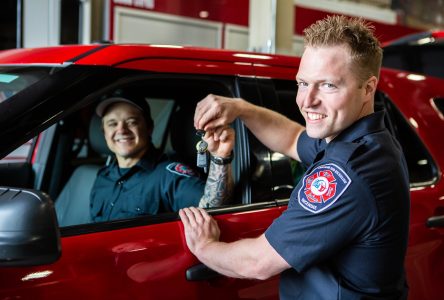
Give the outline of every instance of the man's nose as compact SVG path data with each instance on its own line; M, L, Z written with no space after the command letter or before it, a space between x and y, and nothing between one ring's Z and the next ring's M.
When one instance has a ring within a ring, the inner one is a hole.
M316 86L317 85L309 85L306 89L303 100L304 107L311 107L316 106L319 101L318 98L318 90Z
M119 122L117 128L118 131L126 131L128 128L127 124L124 122Z

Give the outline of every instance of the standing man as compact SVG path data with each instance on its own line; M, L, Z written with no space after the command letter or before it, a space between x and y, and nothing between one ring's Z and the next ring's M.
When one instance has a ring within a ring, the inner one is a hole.
M234 143L234 130L227 125L207 132L203 139L208 143L208 150L212 156L208 175L206 183L190 168L182 163L170 160L156 149L151 142L151 135L153 131L153 122L151 118L149 105L141 95L125 92L100 102L95 111L102 119L103 131L108 148L114 153L115 159L110 165L106 166L99 171L91 192L91 217L94 222L128 218L144 215L153 215L164 212L172 212L188 206L213 207L222 205L231 197L233 186L231 171L232 150Z
M208 130L229 123L238 116L260 141L271 149L303 162L308 168L303 178L293 192L287 209L260 237L228 243L219 242L219 229L215 220L202 209L194 208L184 209L179 212L184 225L186 241L192 253L207 266L226 276L263 279L281 273L280 299L406 299L407 291L403 265L407 245L409 218L409 181L406 163L400 146L384 125L384 112L374 112L374 100L382 57L382 50L370 27L359 19L350 19L343 16L331 16L317 22L305 30L305 48L296 78L298 87L296 102L305 119L306 128L275 112L251 104L241 99L232 100L211 94L198 104L195 115L195 128Z

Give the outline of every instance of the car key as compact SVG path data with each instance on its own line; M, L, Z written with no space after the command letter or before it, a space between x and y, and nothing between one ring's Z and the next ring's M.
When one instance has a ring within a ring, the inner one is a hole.
M208 168L209 154L207 150L208 148L208 144L202 139L205 133L205 131L201 130L199 130L195 133L201 137L201 140L196 144L197 156L197 167L203 168L205 173L207 173Z

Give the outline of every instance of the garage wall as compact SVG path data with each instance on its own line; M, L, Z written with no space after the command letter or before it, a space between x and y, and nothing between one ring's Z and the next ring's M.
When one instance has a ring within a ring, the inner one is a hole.
M23 5L23 47L34 47L60 44L60 2L57 0L24 0Z
M222 47L226 49L237 50L247 50L249 46L249 31L248 27L230 24L227 24L223 27L225 28L224 35L224 47Z
M162 44L189 45L219 48L222 46L222 23L210 21L202 21L190 18L159 13L123 7L116 7L114 11L114 41L118 43L139 43Z

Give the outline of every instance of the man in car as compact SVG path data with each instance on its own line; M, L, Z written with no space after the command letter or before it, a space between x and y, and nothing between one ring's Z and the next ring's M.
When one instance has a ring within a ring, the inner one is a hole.
M219 242L219 229L215 220L200 208L186 208L179 212L184 225L186 241L192 253L207 266L222 274L233 277L263 279L281 273L280 299L406 299L407 292L403 266L407 244L409 217L409 183L407 167L401 148L384 125L384 111L374 112L374 100L383 52L369 25L359 19L349 19L343 16L332 16L317 22L305 30L305 47L296 78L298 87L296 102L307 123L304 127L271 110L255 106L241 99L234 100L210 94L196 106L195 128L209 130L231 122L238 116L260 141L274 151L278 151L304 163L307 167L306 173L292 193L287 210L259 237L229 243Z
M222 205L231 195L233 184L231 174L231 166L232 150L234 142L234 131L228 125L206 132L204 139L208 144L208 150L212 156L206 183L189 167L181 163L170 160L159 152L151 142L151 136L153 129L153 122L151 118L149 105L143 97L127 93L109 98L99 103L95 112L101 117L104 135L108 148L115 154L115 161L99 171L91 192L91 208L92 220L96 222L135 217L141 215L152 215L162 212L171 212L187 206L212 207Z

